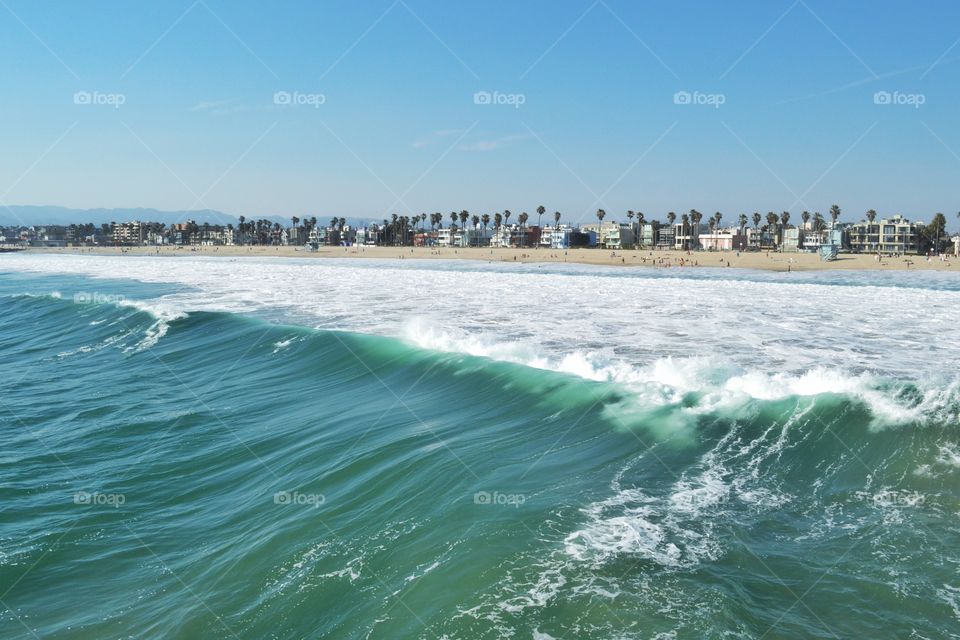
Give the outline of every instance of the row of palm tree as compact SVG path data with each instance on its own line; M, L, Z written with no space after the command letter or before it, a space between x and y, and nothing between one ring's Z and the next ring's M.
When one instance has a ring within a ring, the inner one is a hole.
M436 212L430 215L423 213L410 217L393 214L392 220L384 219L381 225L372 225L379 243L401 245L409 244L411 233L415 233L417 229L424 230L424 223L429 221L431 231L443 228L444 214ZM480 216L472 215L466 210L449 212L450 230L466 229L468 220L476 228L482 225L485 233L492 221L495 231L510 223L512 212L508 209L494 214L492 218L487 213ZM690 249L700 244L697 238L704 215L696 209L692 209L681 217L681 234L690 237ZM782 243L783 231L790 221L790 213L785 211L780 214L767 212L765 228L773 234L778 243ZM638 242L644 237L647 225L659 227L658 220L647 221L645 213L629 210L625 213L631 226L636 218L636 235ZM824 217L818 212L811 214L805 210L801 216L805 224L813 217L815 230L822 231L825 227ZM526 246L528 214L522 211L517 217L520 228L520 246ZM708 225L714 234L720 229L723 215L719 210L708 219ZM740 214L738 219L740 232L744 234L748 223L747 214ZM842 211L836 204L829 209L832 220L835 224ZM536 208L538 227L542 228L542 218L547 209L541 205ZM764 218L758 211L752 215L755 230L759 231L759 227ZM342 218L333 218L330 228L343 230L344 222ZM596 216L601 227L606 216L605 209L597 209ZM674 225L677 218L676 212L666 213L667 224ZM558 210L553 213L554 225L559 225L562 215ZM872 220L877 214L872 209L867 215ZM474 239L479 244L479 236Z
M510 210L478 216L462 209L445 215L439 212L429 214L423 213L410 217L393 214L391 219L384 219L381 224L374 224L373 229L378 242L382 244L403 245L412 244L412 234L424 231L427 223L432 231L443 228L445 218L449 218L449 228L455 231L467 229L469 222L475 230L482 226L485 235L492 222L495 231L509 225L513 214ZM759 234L761 227L768 233L772 243L782 246L785 230L789 227L791 213L787 211L779 213L769 211L765 216L758 212L737 215L737 228L743 236L752 221L754 231ZM699 247L699 230L705 215L694 209L680 216L680 234L688 238L689 248ZM640 244L646 236L647 227L659 228L659 220L649 220L642 211L627 210L626 217ZM805 211L800 216L803 224L819 234L829 228L825 216L818 212ZM246 225L241 215L240 236L250 235L258 239L271 223L265 220ZM526 246L529 216L525 211L515 216L519 227L519 246ZM711 233L720 231L723 215L718 211L706 219ZM834 203L827 212L832 226L836 225L842 213L840 207ZM342 231L345 226L344 218L331 218L330 229ZM542 227L542 220L547 211L544 205L536 207L538 229ZM596 218L602 227L608 213L602 208L596 211ZM671 210L665 215L667 224L673 226L679 217ZM877 212L871 208L864 216L871 224L877 219ZM304 221L304 228L308 233L316 224L316 217ZM562 215L558 210L553 213L553 225L559 225ZM940 233L945 232L945 219L939 214L942 223L935 222ZM294 227L298 226L300 219L293 216ZM479 244L480 237L475 235L473 241Z
M371 225L379 244L394 245L403 245L410 244L411 234L425 230L425 223L429 223L431 231L443 228L445 216L438 211L430 215L423 213L410 217L393 214L391 220L383 219L381 224ZM508 210L496 213L492 217L488 214L475 215L466 210L449 212L449 228L453 230L469 228L466 223L470 222L475 229L482 226L485 232L492 222L495 230L509 224L512 212ZM525 239L529 215L522 211L517 217L521 232L520 246L526 246ZM343 218L331 220L331 230L342 230L345 223ZM546 210L542 205L537 208L538 217L538 226ZM557 225L563 214L554 211L554 221ZM479 244L479 236L473 239ZM300 219L294 218L296 224Z

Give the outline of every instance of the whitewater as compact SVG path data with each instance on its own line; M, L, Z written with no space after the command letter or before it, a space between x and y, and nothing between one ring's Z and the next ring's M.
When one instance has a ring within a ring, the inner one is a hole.
M75 273L98 279L122 278L151 283L183 285L182 291L144 302L159 320L158 333L167 319L194 310L248 313L328 330L368 333L399 338L422 348L478 356L636 387L646 402L675 402L687 392L710 390L716 394L708 400L719 405L735 403L740 396L765 400L841 392L869 404L879 424L898 424L947 409L957 390L960 343L950 333L960 305L960 282L950 274L919 273L859 274L820 272L803 275L705 269L692 275L571 265L475 265L463 262L331 261L278 259L150 258L19 255L3 261L7 268L30 273ZM922 401L897 402L888 386L903 381L917 382L923 390Z

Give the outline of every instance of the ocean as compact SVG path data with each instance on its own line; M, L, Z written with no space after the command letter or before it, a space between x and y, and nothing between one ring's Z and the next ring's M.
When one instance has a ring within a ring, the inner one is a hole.
M663 270L441 261L393 261L14 254L0 259L0 638L644 638L960 638L960 341L957 336L960 278L946 273L827 272L778 274L729 269Z

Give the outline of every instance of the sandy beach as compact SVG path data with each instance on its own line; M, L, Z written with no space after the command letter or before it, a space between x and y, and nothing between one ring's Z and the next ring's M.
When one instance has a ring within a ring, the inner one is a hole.
M498 248L364 247L323 247L316 251L290 246L243 246L152 247L29 248L24 251L40 253L151 256L294 257L300 258L367 259L460 259L499 262L545 263L560 262L614 266L665 268L727 267L777 271L854 270L960 270L960 259L943 261L935 257L929 260L923 256L884 257L879 262L874 255L841 254L836 261L824 262L816 254L804 253L748 252L698 252L638 250L616 251L597 249L576 249L566 250ZM959 262L957 267L951 266L954 261Z

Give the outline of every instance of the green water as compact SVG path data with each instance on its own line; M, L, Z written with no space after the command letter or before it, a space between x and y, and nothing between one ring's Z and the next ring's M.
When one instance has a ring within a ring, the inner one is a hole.
M391 338L305 328L230 313L196 312L164 319L130 305L77 303L70 293L83 279L37 278L26 288L18 278L0 275L0 505L0 636L7 638L943 638L960 636L957 401L953 396L912 423L878 427L875 407L842 393L715 404L707 392L687 392L675 402L648 406L625 386L455 353L422 350ZM919 406L924 390L894 382L882 392L904 407ZM130 297L159 295L161 288L101 283L97 287Z

